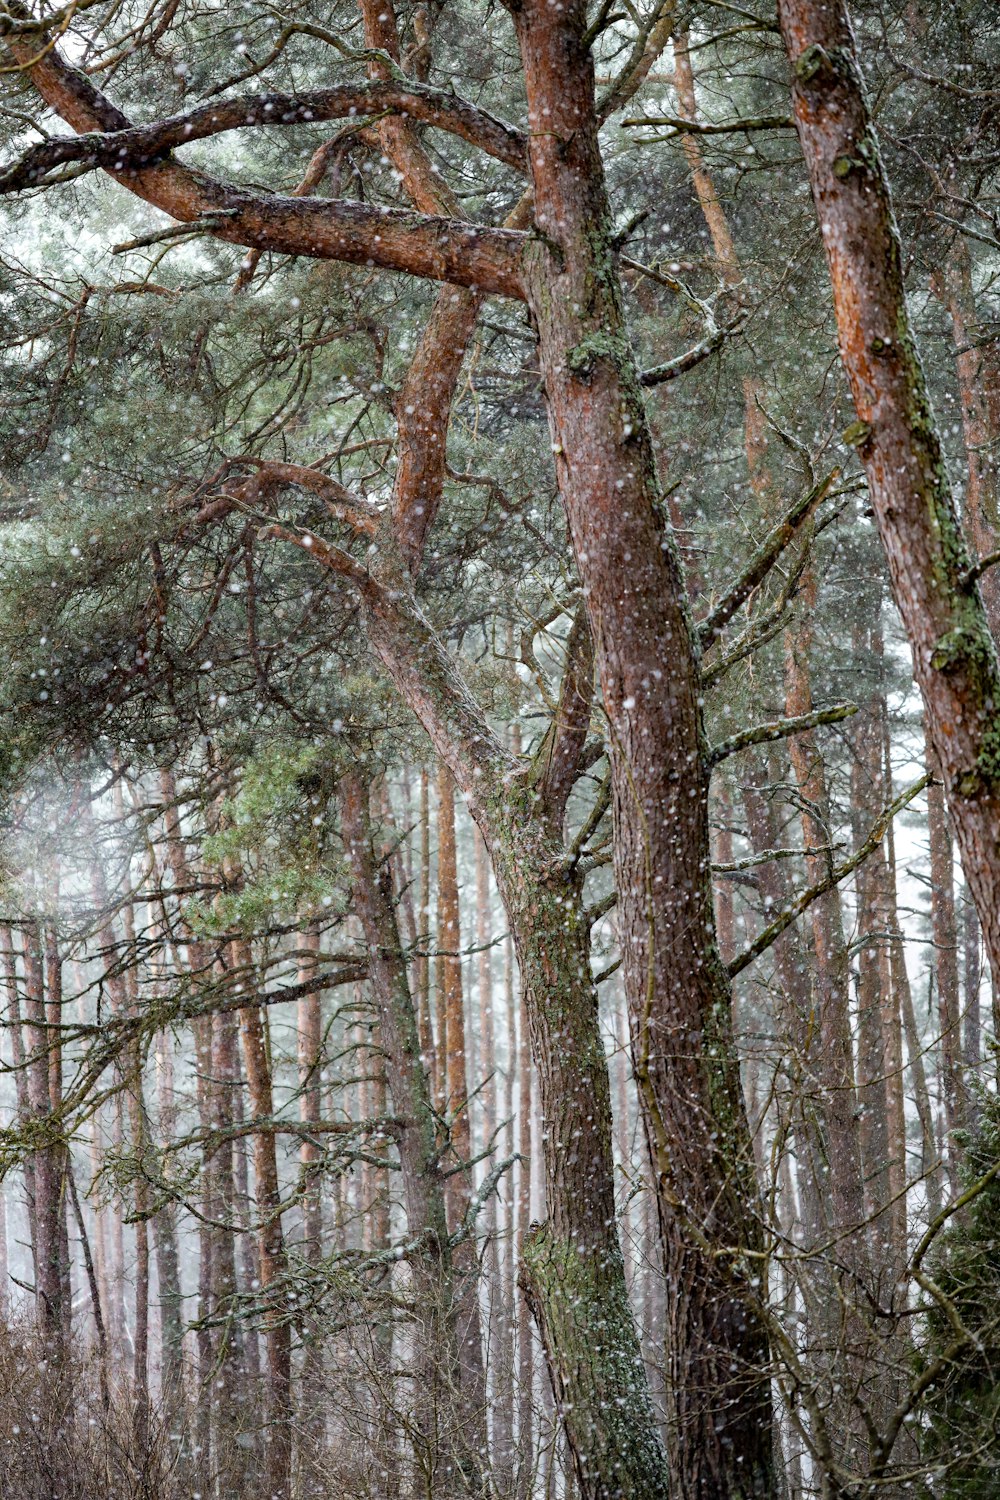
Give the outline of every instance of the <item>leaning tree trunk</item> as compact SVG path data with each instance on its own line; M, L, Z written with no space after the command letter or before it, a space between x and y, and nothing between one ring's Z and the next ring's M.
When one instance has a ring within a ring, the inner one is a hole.
M403 697L422 720L439 754L450 766L486 842L515 945L540 1089L548 1218L522 1246L521 1282L537 1317L582 1500L656 1500L667 1493L667 1476L650 1402L615 1228L609 1080L590 969L589 930L579 878L568 869L564 845L547 818L545 800L531 778L498 741L417 605L404 568L387 564L361 594L367 636Z
M792 70L795 115L829 265L842 361L848 376L858 419L845 435L862 458L894 593L912 651L915 677L923 698L928 736L940 769L966 876L981 922L996 988L1000 984L1000 671L989 627L956 511L906 303L900 242L845 0L779 0L779 19Z

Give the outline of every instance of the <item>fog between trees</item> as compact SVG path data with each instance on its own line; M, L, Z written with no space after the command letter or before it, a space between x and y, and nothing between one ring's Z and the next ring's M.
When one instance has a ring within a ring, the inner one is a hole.
M983 4L673 3L202 4L90 0L46 8L2 6L0 585L0 1494L13 1500L320 1500L542 1500L850 1500L997 1494L1000 946L1000 244L995 9Z

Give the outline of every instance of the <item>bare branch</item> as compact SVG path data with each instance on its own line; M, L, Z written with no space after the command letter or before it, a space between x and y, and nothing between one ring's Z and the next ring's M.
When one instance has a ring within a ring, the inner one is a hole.
M764 578L781 554L793 540L840 475L840 468L834 468L798 500L771 530L722 599L698 625L702 646L707 646L720 632Z
M808 888L772 922L767 926L747 948L726 966L731 979L742 972L754 959L769 948L786 929L817 899L845 879L879 846L890 823L929 783L931 778L928 772L897 797L882 813L864 842L849 859L832 869L826 877Z
M806 714L754 726L720 742L710 750L708 758L710 765L714 766L730 756L752 745L771 742L794 735L823 724L835 723L852 716L858 711L856 704L845 702L814 710Z

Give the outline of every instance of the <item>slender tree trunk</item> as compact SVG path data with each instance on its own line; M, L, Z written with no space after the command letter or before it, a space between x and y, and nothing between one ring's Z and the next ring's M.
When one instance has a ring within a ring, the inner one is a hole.
M903 935L898 911L894 833L891 822L887 829L887 878L891 938L890 959L894 996L899 1006L914 1104L919 1122L921 1141L921 1175L927 1196L928 1217L932 1220L940 1213L942 1205L941 1170L936 1146L933 1115L924 1066L922 1042L917 1024L911 986L906 965ZM892 796L891 767L886 744L886 794Z
M949 313L955 347L955 365L959 390L966 457L966 480L964 516L974 550L981 558L997 551L1000 544L1000 482L992 446L1000 435L990 401L988 370L982 349L978 347L974 331L978 322L972 279L971 255L964 233L954 231L941 276L932 278L932 287L941 295ZM983 573L980 588L995 643L1000 639L1000 574L994 567Z
M456 1282L447 1221L445 1182L441 1170L430 1082L420 1043L418 1018L399 937L388 872L378 868L372 846L367 787L355 774L342 779L340 797L341 823L351 869L354 904L363 929L369 960L369 978L377 1007L389 1090L398 1124L398 1146L409 1235L421 1248L411 1259L417 1350L416 1399L418 1458L425 1472L434 1472L436 1428L461 1477L464 1493L478 1495L482 1486L481 1414L468 1408L468 1390L460 1384L461 1357ZM461 1410L454 1412L455 1391L461 1392Z
M281 1219L281 1199L274 1131L262 1130L253 1135L253 1150L261 1292L262 1299L269 1303L264 1322L265 1333L269 1427L266 1464L267 1480L272 1496L286 1500L290 1493L292 1425L291 1388L291 1331L285 1311L283 1293L287 1285L287 1261ZM266 1015L255 1002L239 1011L239 1030L251 1111L254 1118L269 1121L275 1112L266 1031ZM238 938L232 945L233 967L248 995L253 996L258 981L250 943Z
M963 913L963 933L964 1023L962 1041L962 1054L965 1073L965 1099L968 1125L974 1129L978 1126L980 1114L979 1100L971 1085L982 1085L982 1035L980 1005L980 993L982 974L980 943L980 930L974 906L967 898Z
M466 1165L473 1157L469 1095L464 989L460 954L461 938L456 836L454 781L451 771L442 762L438 776L438 944L441 957L439 998L444 1020L442 1053L447 1114L450 1121L451 1168L461 1167L446 1179L451 1233L459 1231L469 1211L473 1192L472 1169ZM460 1295L460 1321L461 1376L472 1404L480 1410L484 1436L486 1397L479 1304L477 1240L474 1233L464 1240L455 1259L456 1270L466 1279Z
M497 1160L493 1142L497 1129L497 1083L494 1010L491 901L489 855L478 829L475 834L476 886L476 942L478 947L479 1055L482 1113L482 1141L480 1149L485 1155L483 1172L492 1172ZM506 1380L505 1353L508 1343L508 1307L505 1299L499 1244L499 1189L488 1196L483 1213L485 1233L484 1258L488 1301L487 1370L492 1376L492 1412L491 1445L494 1456L494 1467L502 1486L508 1487L511 1466L513 1434L506 1422L508 1409L502 1398L502 1383Z
M440 1090L437 1081L439 1062L436 1048L430 1000L430 961L427 949L429 940L432 886L431 879L430 826L430 779L426 768L421 768L420 784L419 824L420 832L420 900L418 930L420 949L414 963L415 984L418 1010L418 1022L421 1047L433 1085L435 1099L439 1098Z
M322 991L316 991L299 999L297 1038L301 1122L307 1130L318 1125L322 1116L322 1078L323 1044ZM299 1151L302 1176L302 1255L312 1269L319 1268L323 1252L322 1149L317 1138L304 1137ZM315 1441L321 1441L325 1424L321 1408L323 1377L323 1346L319 1323L312 1319L306 1330L306 1340L301 1380L301 1402L305 1405L304 1422ZM299 980L304 983L314 979L318 970L321 937L316 921L308 921L299 937L302 953L299 962Z
M869 1265L865 1236L862 1157L857 1118L850 1009L848 961L839 892L834 888L813 903L810 910L816 980L816 1005L820 1036L815 1060L827 1140L830 1195L835 1233L847 1236L843 1248L857 1273L864 1275ZM818 852L805 855L805 862L810 884L821 880L832 865L830 805L823 762L814 735L808 731L789 740L789 752L798 789L802 796L802 834L805 847ZM803 581L803 617L794 632L787 632L785 651L786 713L791 716L807 713L813 708L809 670L812 633L807 617L815 603L815 581L810 569Z
M215 1094L213 1083L213 1020L207 1015L191 1020L194 1048L195 1084L198 1124L204 1138L199 1191L201 1216L198 1226L198 1316L195 1336L198 1398L195 1403L193 1426L198 1471L206 1476L210 1472L213 1404L213 1338L209 1320L213 1313L215 1276L213 1258L216 1236L211 1223L216 1214L214 1170L211 1139ZM173 773L166 767L158 773L167 864L174 888L181 891L191 885L191 872L185 852L178 791ZM183 918L183 907L175 916L184 945L188 982L197 990L212 979L212 959L207 947L193 936Z
M939 1013L940 1061L948 1145L947 1154L950 1184L953 1194L958 1191L958 1146L953 1133L965 1122L964 1089L961 1068L961 1027L958 958L958 936L955 907L952 842L946 816L944 794L940 783L935 782L928 788L927 799L930 854L931 909Z
M0 928L0 952L7 995L7 1012L11 1038L12 1061L18 1124L22 1130L30 1126L32 1111L27 1069L25 1065L25 1040L23 1032L16 959L10 925L2 924ZM37 1287L37 1226L34 1154L27 1154L22 1168L33 1277Z
M886 1021L892 998L887 973L887 946L883 852L880 846L859 868L856 877L857 912L858 1042L858 1099L861 1115L861 1147L864 1166L865 1206L869 1221L876 1266L885 1268L890 1289L902 1267L894 1265L894 1238L890 1207L892 1194L889 1134L889 1081L896 1068L890 1050L891 1027ZM867 697L855 737L851 774L851 811L855 844L861 844L884 805L883 770L883 727L880 711L879 683ZM855 624L852 639L856 662L877 667L875 636L867 621Z
M40 1338L46 1359L52 1364L56 1379L65 1359L65 1316L63 1308L62 1237L60 1221L66 1216L62 1196L62 1151L49 1123L51 1112L49 1041L46 1022L43 975L38 921L32 918L23 927L25 959L25 1005L28 1096L33 1128L38 1132L39 1145L34 1154L36 1242L36 1305Z
M154 1215L152 1221L158 1284L161 1356L160 1371L161 1399L171 1424L181 1420L184 1392L184 1371L183 1348L184 1318L175 1204L165 1203ZM174 1138L177 1122L177 1110L174 1096L173 1045L171 1034L161 1031L157 1038L156 1064L158 1107L158 1133L161 1141L169 1142Z

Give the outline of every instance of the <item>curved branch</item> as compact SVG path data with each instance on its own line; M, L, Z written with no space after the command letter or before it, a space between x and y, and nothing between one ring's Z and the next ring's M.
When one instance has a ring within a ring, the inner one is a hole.
M348 525L358 534L371 537L376 534L381 515L372 504L318 469L309 466L265 460L244 459L240 461L258 464L257 482L262 486L270 484L292 486L304 489L317 496L325 505L332 518Z
M143 167L127 167L112 174L127 189L183 224L224 215L211 228L216 239L254 249L374 266L523 299L519 257L527 236L522 232L475 226L450 219L349 202L260 194L217 180L168 158ZM69 66L55 48L37 63L32 58L29 42L11 42L11 53L25 63L25 73L41 96L76 132L119 132L131 129L131 123L85 76Z
M380 79L297 94L274 92L205 103L189 111L149 124L54 138L35 144L17 161L0 174L0 193L10 193L34 186L53 168L70 162L117 172L126 167L143 167L179 147L238 129L311 124L389 111L450 132L523 174L527 171L526 141L522 133L460 97L428 86Z

